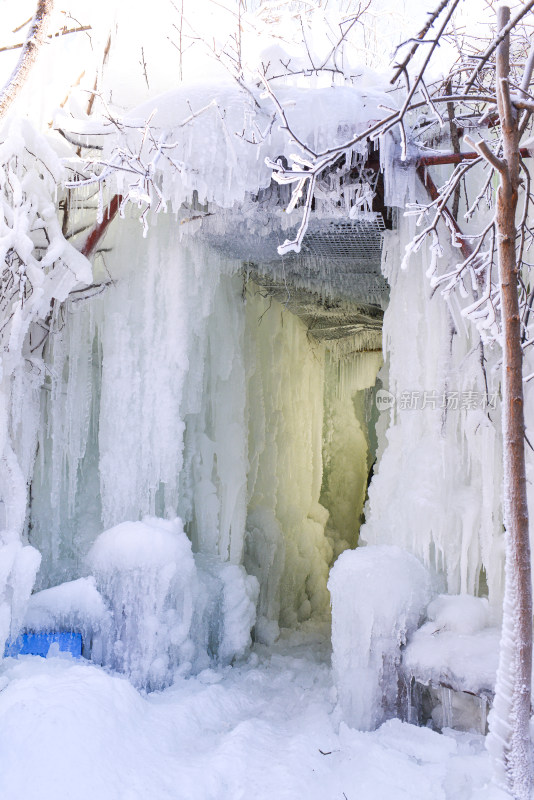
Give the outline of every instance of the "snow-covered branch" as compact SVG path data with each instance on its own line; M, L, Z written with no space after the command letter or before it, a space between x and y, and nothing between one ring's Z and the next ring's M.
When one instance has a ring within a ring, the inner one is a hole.
M23 86L36 60L40 48L45 40L46 33L53 7L53 0L38 0L37 9L17 64L12 74L0 94L0 120L3 118Z

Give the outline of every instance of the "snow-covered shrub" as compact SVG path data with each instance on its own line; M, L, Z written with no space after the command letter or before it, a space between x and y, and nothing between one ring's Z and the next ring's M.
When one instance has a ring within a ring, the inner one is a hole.
M332 663L340 713L345 722L361 730L372 730L397 712L399 667L401 658L401 647L416 628L430 599L431 591L430 579L426 570L415 557L395 546L384 545L348 550L341 554L330 573L329 586L332 602Z

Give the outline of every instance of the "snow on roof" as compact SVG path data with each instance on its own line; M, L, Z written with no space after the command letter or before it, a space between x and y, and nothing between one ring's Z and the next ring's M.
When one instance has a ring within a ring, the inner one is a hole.
M201 203L211 202L225 209L243 201L247 192L255 192L270 185L271 171L264 159L288 158L299 149L288 132L282 129L282 123L272 99L259 91L250 94L236 83L227 79L212 83L183 86L159 96L135 108L121 119L112 122L108 119L74 118L64 110L59 110L55 117L54 126L74 136L85 136L104 147L103 157L99 154L98 161L116 161L114 190L124 195L132 185L132 175L121 167L116 160L117 148L129 153L140 154L138 169L148 169L159 178L163 198L176 211L196 193ZM379 105L389 101L380 83L377 87L355 86L312 87L283 85L275 88L276 97L283 108L291 131L315 152L349 141L356 133L364 131L381 114ZM357 148L363 153L368 147L363 140Z

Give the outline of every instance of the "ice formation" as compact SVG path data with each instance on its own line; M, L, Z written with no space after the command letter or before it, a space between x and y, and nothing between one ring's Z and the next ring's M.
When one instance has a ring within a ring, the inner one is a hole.
M177 521L148 521L123 523L102 533L96 540L88 554L88 567L95 576L97 588L110 606L112 623L109 639L104 644L103 660L118 671L127 673L135 685L151 688L160 688L169 682L169 672L173 663L178 663L192 657L189 635L193 616L195 567L190 545Z
M0 548L0 651L3 656L4 646L7 640L16 638L22 626L26 609L41 559L39 552L33 547L25 546L13 536L10 540L4 535Z
M391 301L384 318L384 345L387 367L381 374L383 385L390 391L391 403L381 414L379 458L376 474L370 487L366 523L360 535L368 544L395 543L411 552L444 581L443 586L450 594L489 592L489 602L497 612L502 603L503 583L502 542L502 476L500 434L498 359L497 348L483 347L474 328L461 317L453 296L448 303L434 293L425 278L426 254L422 250L405 271L400 268L403 253L414 234L410 219L400 219L397 231L386 235L382 264L391 286Z
M338 554L357 545L361 512L377 444L370 406L381 353L356 351L316 339L306 324L249 277L240 260L215 248L217 224L230 231L237 213L252 237L259 224L245 187L260 189L267 177L260 161L253 170L243 142L243 185L222 172L208 206L195 205L187 175L163 169L161 187L179 214L149 218L148 236L143 241L136 213L118 223L108 239L111 250L95 267L93 291L74 292L50 315L45 364L34 389L42 385L41 419L37 419L37 390L33 394L33 428L38 446L27 519L28 540L44 555L37 586L44 589L94 573L112 621L91 638L102 661L127 672L136 684L150 688L166 685L179 667L199 670L215 656L222 664L246 652L252 626L258 642L273 643L282 627L329 614L328 571ZM368 544L398 543L444 579L447 591L477 592L486 580L493 608L499 605L502 581L499 553L499 456L495 425L499 410L436 408L440 393L466 394L480 391L486 377L491 393L497 385L474 341L453 334L464 323L454 307L433 296L416 266L400 271L400 254L413 233L409 222L401 219L396 232L387 236L383 267L393 291L385 322L385 365L380 378L396 401L378 420L378 467L370 488L363 538ZM191 573L178 590L175 578L161 579L162 563L139 578L110 559L110 574L102 567L89 567L84 559L101 530L146 517L180 518L192 548ZM233 160L212 162L187 130L179 144L200 183L217 169L228 170ZM137 582L146 579L145 602L130 630L117 625ZM225 123L236 125L238 94L226 86L220 100L230 110ZM166 119L173 96L162 99L160 124L174 134L179 107ZM425 409L416 411L403 404L403 395L416 392L431 399ZM205 238L194 217L197 210L218 216ZM325 113L328 124L312 132L319 142L333 136L336 123ZM308 119L308 107L298 92L296 125ZM222 597L224 609L218 617L213 608L213 597ZM240 202L236 212L224 212L219 205ZM12 409L15 431L22 418L19 407ZM257 618L252 608L257 579L259 587ZM32 471L30 442L22 462ZM336 105L323 90L313 96ZM362 107L355 124L363 121L370 108ZM154 635L155 618L165 634ZM72 208L73 219L83 220L82 212ZM169 619L173 607L180 621ZM369 714L361 724L374 725Z
M339 707L343 720L361 730L373 730L386 719L397 715L400 710L399 684L401 648L420 623L431 596L431 582L428 572L415 557L395 546L382 545L345 551L338 559L331 571L328 585L332 596L332 662Z
M198 236L184 236L178 245L175 221L161 216L147 241L140 240L138 220L121 221L106 264L113 283L103 292L79 303L75 294L65 308L69 325L57 326L49 350L50 366L39 437L39 452L32 489L29 537L45 556L38 584L43 588L85 574L84 558L99 531L145 515L181 518L195 554L245 568L261 585L255 636L261 641L274 641L280 627L329 613L328 572L333 556L356 543L369 466L369 443L363 394L374 384L381 354L358 352L339 361L322 343L310 337L304 323L238 271L239 263L218 253Z
M255 624L259 584L242 566L230 564L215 556L193 554L180 521L145 517L142 521L122 523L100 534L89 551L86 561L90 576L63 583L33 594L28 603L25 615L15 623L27 631L78 631L82 633L84 656L127 675L135 686L145 689L160 689L171 683L176 676L199 672L214 665L225 665L245 656L251 644L251 631Z

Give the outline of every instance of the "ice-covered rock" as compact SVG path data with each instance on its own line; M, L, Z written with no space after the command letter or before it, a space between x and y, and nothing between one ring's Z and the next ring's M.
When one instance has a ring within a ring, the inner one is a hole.
M411 636L403 655L403 670L412 692L416 720L420 722L431 720L436 728L450 727L466 731L486 732L488 707L493 698L499 653L500 629L494 625L487 599L464 594L454 595L439 595L428 605L426 622ZM426 692L425 703L417 702Z

